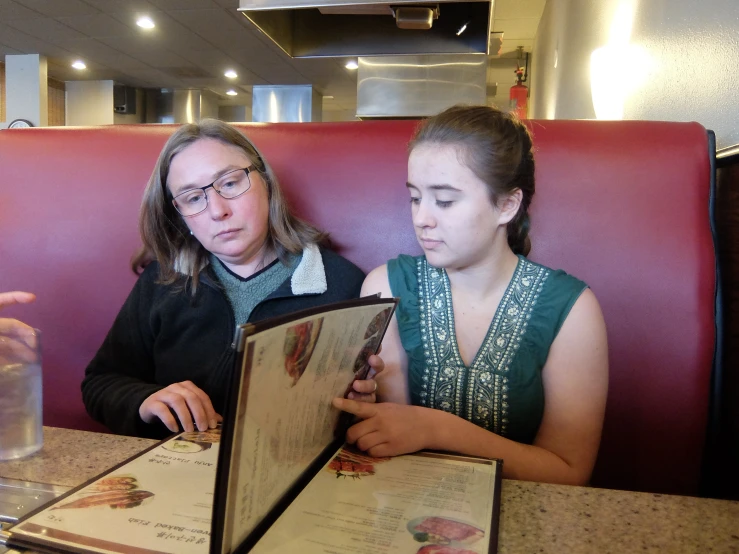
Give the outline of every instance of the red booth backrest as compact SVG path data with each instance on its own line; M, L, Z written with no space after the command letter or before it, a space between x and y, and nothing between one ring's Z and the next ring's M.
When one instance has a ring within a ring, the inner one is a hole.
M600 486L662 492L696 494L705 437L714 341L715 266L708 211L710 176L707 132L695 123L533 121L532 125L537 158L537 190L532 209L532 260L563 269L588 282L602 304L608 329L610 352L610 386L604 435L593 483ZM139 242L136 222L141 195L159 151L173 126L0 130L0 290L22 289L37 292L38 302L8 311L44 331L45 424L83 429L100 429L84 413L79 386L85 369L136 279L127 265ZM338 251L368 270L401 253L419 253L410 222L406 181L406 144L416 123L405 121L252 125L242 126L274 168L298 213L331 232Z

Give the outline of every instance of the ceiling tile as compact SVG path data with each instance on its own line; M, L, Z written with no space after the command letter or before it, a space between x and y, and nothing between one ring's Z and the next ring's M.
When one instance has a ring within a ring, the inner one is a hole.
M217 48L206 51L181 51L180 54L188 61L201 68L211 71L214 76L217 80L223 81L224 85L230 83L243 85L266 84L266 81L254 73L245 66L236 62L233 58ZM233 81L226 78L223 74L226 69L232 69L237 72L238 77Z
M0 56L13 55L21 55L25 53L20 51L9 47L2 44L0 44Z
M109 15L100 13L93 15L66 17L58 17L57 20L67 26L85 34L90 37L96 38L120 36L133 36L135 31L130 27L118 21Z
M150 15L156 24L156 28L147 31L141 30L140 35L143 43L149 44L152 48L166 48L175 51L180 49L201 50L211 49L213 45L203 39L195 33L173 19L168 15L162 12ZM127 23L129 18L126 14L112 14L114 18L123 23Z
M101 42L95 39L89 38L84 39L59 42L61 46L80 57L85 61L93 61L107 66L113 68L134 68L143 67L140 62Z
M82 0L59 0L55 1L43 0L14 0L18 3L26 7L34 10L46 16L53 17L87 15L99 13L97 9Z
M233 48L256 47L263 43L254 35L250 27L246 26L246 19L243 23L238 19L233 17L221 8L209 10L181 10L170 12L171 16L185 26L198 34L212 44L227 51Z
M116 13L119 14L151 14L157 11L155 6L145 0L86 0L84 1L102 12L110 14ZM46 0L58 2L64 0Z
M10 21L6 22L11 26L27 34L51 43L57 44L67 40L83 39L87 36L49 17L40 17L42 18Z
M148 0L158 8L165 11L172 12L179 10L191 10L215 8L219 7L217 3L212 0Z
M45 56L66 55L70 55L69 51L63 50L56 46L0 23L0 37L2 37L3 43L19 51L24 54L37 53Z
M39 12L27 8L12 0L0 0L0 21L6 23L9 21L17 19L32 19L40 16Z
M123 53L144 63L154 68L184 66L190 65L185 58L165 48L155 47L151 44L151 41L141 40L135 37L109 37L98 39L103 43L119 52Z

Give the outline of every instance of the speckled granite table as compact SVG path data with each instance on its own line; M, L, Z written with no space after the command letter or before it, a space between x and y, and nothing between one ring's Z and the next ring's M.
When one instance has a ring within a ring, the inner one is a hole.
M641 552L654 553L739 553L739 503L706 499L532 483L503 480L499 544L499 553L579 553L616 554ZM0 477L71 486L79 484L152 444L149 440L45 427L45 445L41 452L26 459L10 462L0 462Z

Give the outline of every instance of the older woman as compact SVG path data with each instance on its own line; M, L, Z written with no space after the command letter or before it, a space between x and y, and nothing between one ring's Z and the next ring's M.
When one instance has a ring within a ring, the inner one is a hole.
M158 438L181 427L187 431L215 428L225 403L227 385L235 358L230 346L237 325L358 296L364 275L355 265L321 246L327 235L291 214L273 172L258 151L244 135L226 123L208 119L180 127L164 146L144 194L139 222L144 249L133 259L133 268L140 276L96 356L88 366L82 386L83 400L90 415L117 433ZM360 383L358 392L372 392L374 383Z

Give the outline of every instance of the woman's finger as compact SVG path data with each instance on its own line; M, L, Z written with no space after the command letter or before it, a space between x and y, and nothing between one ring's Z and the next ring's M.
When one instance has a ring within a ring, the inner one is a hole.
M377 399L375 394L361 394L354 392L350 392L347 396L348 399L354 400L359 402L368 403L376 403Z
M378 374L383 371L385 366L384 362L380 356L376 355L372 355L368 358L368 362L374 373L374 374Z
M34 301L36 297L34 294L26 292L16 291L0 293L0 309L14 304L21 303L29 303Z
M373 431L364 435L357 440L355 444L359 449L363 451L367 451L376 447L385 442L382 437L381 433L377 431Z
M365 379L363 380L356 380L352 383L352 387L355 392L365 395L371 395L377 391L377 382L373 379Z
M183 387L181 394L186 403L195 425L199 431L206 431L209 427L209 421L201 397L193 391Z
M377 427L376 422L370 419L371 420L363 420L351 426L346 433L346 441L350 444L354 444L364 436L377 431Z
M24 342L15 339L8 336L4 336L0 335L0 358L3 364L24 363L36 363L40 361L37 351Z
M207 427L214 428L217 426L218 421L222 421L222 417L218 414L216 412L209 397L205 392L190 381L186 381L179 384L193 392L198 396L205 414L206 422L206 429L200 429L206 431Z
M366 419L372 417L377 414L377 405L373 404L365 403L354 400L339 398L334 398L332 401L333 406L343 411L350 413L359 417L362 419Z
M171 432L176 433L179 429L176 419L173 416L168 406L160 401L155 401L149 409L150 413L161 420L162 422Z
M179 420L184 431L190 432L194 431L194 428L192 416L185 400L182 395L174 392L170 392L161 400L174 410Z

